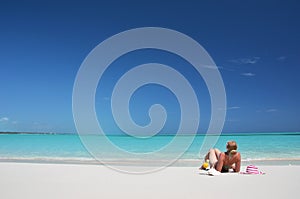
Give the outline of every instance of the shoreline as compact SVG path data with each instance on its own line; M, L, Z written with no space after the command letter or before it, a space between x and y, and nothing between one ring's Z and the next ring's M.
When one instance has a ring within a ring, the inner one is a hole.
M0 158L0 163L22 163L45 164L62 164L95 165L108 165L115 166L113 165L122 166L147 166L154 167L158 165L155 162L163 163L168 161L156 160L143 161L135 160L106 160L103 162L98 161L92 158L84 158L80 160L75 158L63 158L57 157L59 158ZM300 166L300 158L272 158L268 159L250 159L252 160L246 159L242 160L241 164L244 166L252 164L256 165L267 166L286 166L293 165ZM201 159L180 159L167 166L172 167L199 167L203 160Z
M300 173L300 166L259 166L259 170L265 172L265 175L248 175L236 173L225 173L218 176L209 176L200 174L198 168L186 167L169 167L156 172L138 175L119 172L100 165L57 164L10 163L0 162L0 185L1 189L0 194L1 198L17 199L21 198L26 199L37 199L69 198L78 199L86 198L93 199L104 198L111 199L120 198L141 199L166 198L179 199L186 198L193 199L205 197L214 198L221 198L225 196L230 196L230 198L281 198L285 197L290 198L298 198L300 192L298 188L298 181ZM245 170L245 166L242 166L241 172Z

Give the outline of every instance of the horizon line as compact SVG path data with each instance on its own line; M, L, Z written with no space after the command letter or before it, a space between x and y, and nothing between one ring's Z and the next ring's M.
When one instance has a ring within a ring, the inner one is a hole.
M255 135L300 135L300 131L279 131L275 132L223 132L219 134L210 133L212 134L202 133L204 132L193 134L189 133L178 135L180 136L198 136L196 135L205 136L231 136L235 136L240 135L244 136ZM28 132L8 131L2 131L0 134L21 134L40 135L80 135L77 133L69 133L49 132ZM111 134L101 135L102 136L130 136L130 135L118 133L109 133ZM168 133L164 134L157 134L157 136L174 136L178 134L175 133ZM100 134L94 133L88 133L84 135L98 135Z

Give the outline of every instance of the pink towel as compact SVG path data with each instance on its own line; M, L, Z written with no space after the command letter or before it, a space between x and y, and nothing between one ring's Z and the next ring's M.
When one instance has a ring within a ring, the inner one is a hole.
M259 171L257 167L253 165L248 165L246 169L246 172L239 172L242 174L266 174L263 172Z

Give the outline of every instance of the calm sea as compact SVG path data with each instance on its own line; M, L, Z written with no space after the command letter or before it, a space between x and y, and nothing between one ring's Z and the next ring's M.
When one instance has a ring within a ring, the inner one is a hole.
M55 162L68 163L99 164L85 148L77 134L0 134L0 161L40 162ZM243 162L262 164L300 164L300 133L269 133L267 134L245 134L221 135L214 147L218 148L223 151L225 151L226 142L230 140L235 140L238 144L238 150L242 155ZM147 153L159 149L172 141L173 136L156 136L152 139L147 139L143 141L127 136L108 136L109 140L121 149L135 153ZM199 165L203 158L204 154L199 153L204 136L202 135L197 135L192 144L179 160L176 165L192 166ZM99 143L99 149L109 158L121 165L123 159L116 154L112 154L113 152L106 148L102 148L101 143ZM155 157L155 161L159 161L171 155L172 151ZM187 136L179 136L179 141L185 142Z

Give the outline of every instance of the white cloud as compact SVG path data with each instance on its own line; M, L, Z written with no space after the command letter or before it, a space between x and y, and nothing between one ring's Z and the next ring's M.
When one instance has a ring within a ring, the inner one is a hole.
M256 64L260 59L260 57L254 57L250 58L242 58L229 60L230 62L238 64Z
M246 73L241 73L241 75L249 77L251 77L255 76L255 74L250 72Z
M277 112L279 110L275 109L270 109L266 110L266 112Z
M201 65L205 68L212 69L223 69L223 67L222 66L208 65Z
M274 112L278 112L278 109L270 108L272 109L262 110L258 110L255 112L260 113L265 113L265 112L269 113Z
M227 110L239 109L241 108L237 106L233 106L231 107L227 107Z
M236 106L231 106L233 107L228 107L224 110L231 110L240 109L240 107ZM223 110L225 109L219 108L219 110Z
M0 118L0 122L5 122L9 121L9 118L5 117L1 117L3 118Z
M279 61L285 61L287 57L285 56L281 56L276 59Z

